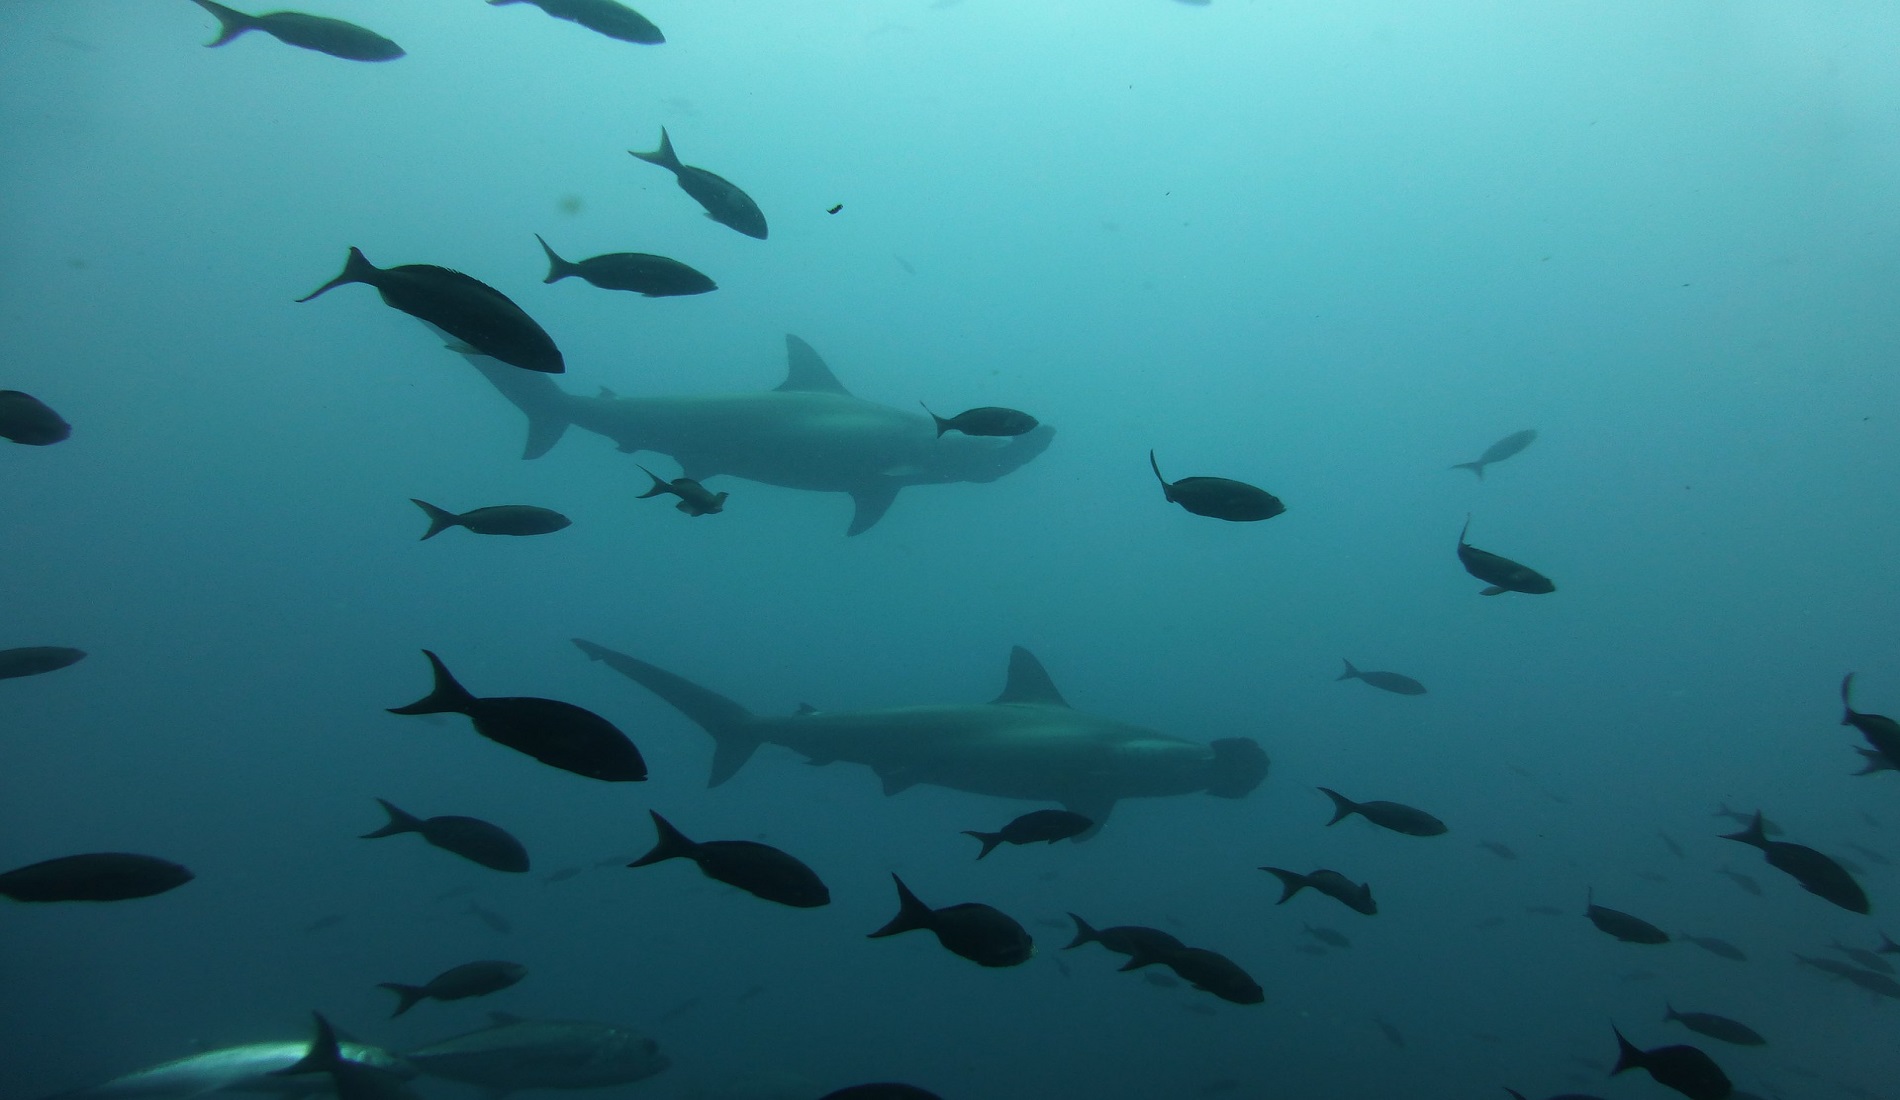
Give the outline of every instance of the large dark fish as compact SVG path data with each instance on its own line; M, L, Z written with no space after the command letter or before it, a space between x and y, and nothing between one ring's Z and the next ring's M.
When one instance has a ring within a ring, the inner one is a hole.
M0 679L16 678L47 673L71 666L87 656L85 651L68 647L37 646L0 650Z
M914 895L897 875L892 874L900 900L900 912L888 923L866 938L881 938L921 929L932 931L943 947L955 954L986 967L1011 967L1027 961L1033 953L1033 940L1017 921L995 908L979 903L963 903L933 910Z
M475 697L457 682L434 652L423 650L434 671L435 685L429 696L403 707L389 709L390 713L406 715L457 713L470 717L478 734L555 767L603 781L643 781L648 771L639 750L621 731L599 715L570 703L535 697Z
M1592 891L1587 903L1586 916L1599 930L1623 942L1651 945L1669 943L1670 936L1655 925L1627 913L1594 904Z
M1145 926L1112 926L1097 930L1077 914L1069 913L1076 926L1075 936L1063 950L1072 949L1088 943L1098 943L1113 952L1129 956L1131 960L1120 969L1126 970L1137 969L1156 961L1168 951L1181 948L1185 946L1178 938L1162 930Z
M1850 672L1842 680L1840 693L1845 713L1841 723L1859 730L1872 748L1884 758L1888 769L1869 766L1860 774L1900 767L1900 723L1884 715L1855 712L1849 700L1854 673Z
M390 818L385 826L361 837L365 839L380 838L406 833L419 833L427 843L493 870L518 873L530 870L529 854L518 840L501 828L483 820L462 816L439 816L422 819L408 813L386 800L377 798Z
M843 1088L826 1094L818 1100L943 1100L939 1095L921 1088L901 1083L871 1083Z
M1681 938L1715 955L1735 961L1747 961L1747 956L1739 948L1725 940L1710 936L1699 936L1682 933Z
M659 835L654 849L626 866L641 867L678 857L694 861L707 877L732 885L758 897L792 907L813 908L829 904L829 889L807 865L777 848L751 841L693 842L659 814L649 810Z
M659 28L639 13L613 0L487 0L491 5L499 6L517 3L531 3L553 17L574 23L607 37L636 44L661 44L666 40Z
M723 491L715 494L705 488L699 481L684 476L668 482L641 465L641 468L653 481L652 487L636 499L646 499L661 495L671 494L679 498L675 508L690 516L699 516L720 513L729 494Z
M568 261L560 256L537 234L551 267L543 283L553 283L569 277L578 277L598 288L633 292L649 297L698 295L716 290L718 286L711 278L683 263L663 256L640 253L608 253L577 261Z
M1555 591L1554 583L1538 572L1512 560L1471 546L1465 540L1470 521L1469 516L1459 537L1457 555L1465 570L1474 577L1487 582L1490 586L1481 591L1482 595L1490 596L1510 592L1530 594L1547 594Z
M1332 825L1356 813L1377 826L1408 835L1423 837L1441 835L1448 831L1447 826L1434 816L1412 807L1390 801L1355 802L1329 788L1319 787L1321 791L1331 799L1335 808L1334 816L1327 824Z
M571 525L571 520L558 512L536 506L518 505L488 506L457 514L412 497L411 501L424 511L430 520L430 527L420 539L425 541L450 528L460 526L478 534L493 535L528 536L556 532Z
M1770 840L1765 833L1758 813L1747 830L1721 837L1757 847L1763 851L1769 864L1792 877L1807 891L1849 911L1864 914L1870 913L1871 905L1865 891L1837 861L1811 848L1789 842Z
M379 987L396 993L400 1001L391 1016L400 1016L424 999L451 1001L486 995L510 987L527 976L527 968L518 963L495 960L483 960L460 965L443 972L421 986L390 982L379 983Z
M1664 1022L1679 1022L1689 1029L1703 1035L1736 1045L1755 1046L1767 1045L1767 1040L1756 1031L1737 1021L1717 1014L1697 1012L1679 1012L1667 1003Z
M1405 675L1388 671L1363 671L1356 668L1349 659L1342 658L1345 670L1335 680L1357 679L1371 686L1388 692L1405 695L1419 695L1427 693L1427 688L1417 680Z
M643 161L660 166L674 173L681 189L702 205L710 218L745 235L763 240L767 237L766 219L756 203L740 188L712 172L682 163L674 152L668 133L663 126L660 148L653 152L643 153L629 150L629 154Z
M1170 483L1160 472L1155 452L1150 450L1151 469L1164 490L1164 498L1194 514L1235 522L1249 522L1270 519L1285 512L1285 506L1276 496L1253 485L1226 478L1202 476L1189 477Z
M383 269L375 267L358 248L352 247L342 273L297 302L307 302L342 284L363 283L376 288L387 305L415 317L457 339L471 351L526 370L554 374L565 372L563 356L550 337L528 314L499 291L463 273L434 265L412 264Z
M1032 431L1041 423L1034 417L1018 410L1000 407L980 407L970 409L949 418L940 417L923 405L935 423L937 436L941 438L946 432L954 430L970 436L987 437L1016 437Z
M152 896L170 891L194 879L192 872L178 864L152 856L123 853L90 853L55 858L0 873L0 895L24 902L97 901L117 901Z
M260 31L288 45L348 60L370 62L386 61L404 57L404 50L394 42L363 27L340 20L287 11L253 15L242 13L210 0L193 1L219 20L219 35L206 46L222 46L248 31Z
M1527 429L1513 433L1499 440L1486 449L1477 461L1455 464L1450 469L1470 469L1482 480L1485 466L1508 459L1524 450L1536 439L1538 434L1535 430Z
M982 859L1000 844L1024 845L1045 842L1050 844L1079 835L1094 827L1094 822L1089 818L1071 811L1047 809L1026 813L1012 820L998 832L964 831L964 835L978 839L983 845L977 858Z
M1619 1047L1618 1061L1611 1071L1611 1077L1631 1069L1644 1069L1654 1080L1694 1100L1726 1100L1734 1090L1730 1079L1708 1055L1695 1047L1684 1045L1666 1046L1645 1051L1635 1047L1613 1027Z
M1322 868L1305 875L1274 867L1258 868L1273 874L1282 882L1283 892L1278 904L1283 904L1306 888L1312 888L1365 915L1376 915L1377 908L1368 884L1357 884L1338 872Z
M45 446L57 443L70 437L71 426L53 410L37 399L21 391L0 390L0 436L20 445Z

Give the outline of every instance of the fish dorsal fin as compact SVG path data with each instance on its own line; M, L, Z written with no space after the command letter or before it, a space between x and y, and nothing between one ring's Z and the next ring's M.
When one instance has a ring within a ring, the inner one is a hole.
M810 344L795 335L787 334L788 372L785 381L775 388L777 392L818 392L850 395Z
M1069 706L1056 687L1042 664L1026 649L1019 645L1012 648L1005 687L1000 695L993 700L992 704L1034 704L1065 707Z

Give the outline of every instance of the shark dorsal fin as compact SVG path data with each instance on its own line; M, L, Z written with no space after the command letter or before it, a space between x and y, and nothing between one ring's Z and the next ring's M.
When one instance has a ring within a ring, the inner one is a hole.
M1068 707L1067 702L1061 695L1041 663L1025 648L1017 646L1012 648L1005 687L1001 694L993 700L992 704L1033 704Z
M787 333L788 372L785 381L775 388L777 392L819 392L849 395L849 391L842 385L813 348L805 340Z

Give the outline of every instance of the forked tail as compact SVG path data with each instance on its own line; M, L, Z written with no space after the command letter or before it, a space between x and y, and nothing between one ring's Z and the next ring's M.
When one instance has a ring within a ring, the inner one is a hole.
M715 740L715 751L708 787L715 787L725 782L742 767L762 742L752 731L753 714L734 701L651 664L581 639L573 639L574 644L592 660L602 661L615 670L651 691L700 726Z

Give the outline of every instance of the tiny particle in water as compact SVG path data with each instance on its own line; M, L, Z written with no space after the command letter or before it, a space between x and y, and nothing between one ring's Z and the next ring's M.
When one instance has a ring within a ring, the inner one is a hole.
M557 205L561 213L571 216L577 215L583 211L585 204L584 200L580 195L570 194L561 198Z

